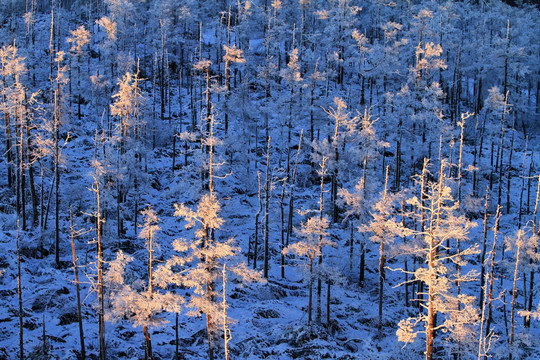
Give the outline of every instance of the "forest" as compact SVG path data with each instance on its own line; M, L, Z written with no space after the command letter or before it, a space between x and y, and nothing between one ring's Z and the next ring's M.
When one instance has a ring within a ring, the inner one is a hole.
M0 6L0 359L142 359L146 360L253 359L453 359L540 359L539 228L540 178L540 14L538 4L492 0L435 1L393 0L3 0Z

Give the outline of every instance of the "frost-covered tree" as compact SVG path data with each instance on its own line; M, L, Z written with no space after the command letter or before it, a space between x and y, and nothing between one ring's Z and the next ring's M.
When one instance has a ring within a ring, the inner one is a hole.
M423 223L422 230L406 227L401 228L404 235L417 235L423 240L422 245L417 251L425 256L425 266L417 269L414 273L414 280L420 281L424 283L426 290L423 306L427 309L427 314L422 313L417 316L400 321L397 332L398 340L405 343L414 342L419 332L425 334L425 360L433 360L434 353L435 331L442 329L447 331L447 338L458 343L471 336L471 326L477 322L478 311L474 304L474 297L461 293L456 295L456 283L474 280L477 273L473 270L463 274L452 272L448 265L451 261L458 268L465 266L467 257L479 252L477 246L461 247L456 247L455 242L463 242L467 240L469 231L476 224L471 222L464 216L457 213L458 203L454 202L451 192L451 188L447 186L447 179L445 173L446 161L442 161L438 174L438 181L428 182L420 198L415 196L407 200L407 203L421 209L422 217L417 213L411 215L416 217ZM452 241L453 247L451 252L442 252L448 241ZM423 330L415 329L418 324L423 324Z
M313 284L316 279L318 283L317 298L318 309L317 307L317 320L320 321L320 307L321 287L320 283L322 280L317 269L322 267L322 263L323 247L329 245L333 246L336 244L328 239L329 219L323 213L324 177L327 173L325 168L326 158L323 158L320 171L318 171L321 178L321 188L318 215L311 217L301 224L300 228L296 230L297 234L301 239L295 243L289 245L281 251L286 254L292 253L308 259L306 264L307 272L306 276L308 284L308 325L312 323L313 293ZM320 261L315 263L316 258Z
M368 221L370 208L369 204L376 184L374 180L376 167L374 161L379 155L380 149L387 146L387 143L381 141L377 135L375 127L375 121L367 108L365 108L363 113L358 114L358 126L347 127L346 129L350 132L351 144L348 149L346 168L351 168L353 164L362 164L362 171L361 176L356 185L354 191L350 191L345 188L338 189L338 205L342 205L345 210L346 219L352 222L357 220L361 225L364 221ZM363 287L365 266L365 256L366 244L361 240L360 254L360 264L359 285ZM352 268L353 241L351 238L350 248L351 266Z
M351 151L356 151L355 147L359 132L359 115L353 116L347 110L347 105L343 99L336 97L334 99L335 108L331 107L325 110L332 122L333 128L332 135L327 140L326 138L321 141L316 141L312 144L314 151L312 155L314 161L320 162L321 158L325 158L327 170L331 173L332 179L330 194L331 192L332 220L334 223L338 221L338 202L337 197L339 184L338 178L346 164L342 161L342 157L347 158L347 155L351 155Z
M77 115L80 121L82 116L81 109L81 105L83 101L83 89L81 86L83 83L81 77L81 61L86 53L82 50L90 41L90 32L82 25L75 29L70 32L71 37L67 38L67 42L71 44L70 50L72 54L76 59L77 79L74 83L74 81L69 82L72 84L75 83L76 85L76 94L71 96L71 102L75 98L77 102Z
M19 56L19 50L13 45L0 47L0 66L2 74L0 93L0 113L4 119L2 123L5 146L3 153L7 167L7 186L15 195L16 210L22 221L22 231L27 230L27 219L26 206L31 200L32 206L32 220L35 225L38 220L38 203L34 177L34 170L33 166L36 160L37 152L33 150L35 139L35 125L38 116L39 104L36 97L40 94L30 92L23 84L22 80L27 71L23 56ZM31 196L29 200L27 196L28 192Z
M387 165L385 181L385 186L379 200L373 205L372 220L367 224L359 227L360 232L368 232L372 233L370 240L379 244L379 265L378 269L379 273L378 308L378 330L382 331L383 315L383 303L385 276L385 272L387 253L386 247L390 246L394 241L395 237L401 233L400 224L397 223L394 208L399 201L399 196L388 192L388 186L389 168Z
M124 254L121 250L117 253L116 259L111 262L104 278L109 287L110 299L110 308L107 313L107 319L115 321L126 317L136 327L142 327L145 341L145 360L153 360L152 344L149 327L156 327L162 325L165 321L158 316L163 311L179 313L185 300L182 296L169 291L161 291L154 288L153 263L154 241L155 233L159 230L157 213L150 207L141 212L144 220L139 237L145 240L148 253L148 277L146 282L139 278L133 279L133 274L127 279L126 271L128 264L134 260L132 256Z
M95 239L96 245L96 260L95 265L97 273L97 277L92 290L96 292L97 296L97 302L96 306L98 317L99 351L99 360L106 360L105 329L105 313L104 290L104 281L103 276L104 272L103 263L104 265L103 250L103 227L104 221L102 213L102 192L105 174L105 169L99 161L95 160L91 163L94 170L92 177L93 183L89 189L95 194L95 209L92 215L95 219L96 226L95 231L96 235Z
M508 317L505 313L505 325L508 332L509 355L509 359L521 357L520 352L520 343L524 340L516 330L516 313L527 314L526 306L528 300L525 295L524 305L523 307L525 312L517 310L518 306L518 281L521 273L525 277L527 272L536 267L539 257L536 251L538 248L538 235L531 232L531 228L526 227L522 229L518 229L514 236L510 236L505 239L505 244L507 252L511 252L513 259L508 263L512 276L512 287L509 291L511 294L509 325L508 322ZM526 281L524 281L524 286L526 285ZM506 306L504 311L506 312Z
M240 278L242 283L260 280L260 273L248 269L245 264L234 259L240 250L235 244L233 238L224 241L216 238L213 233L224 225L224 220L219 216L220 206L214 194L204 194L195 211L190 209L183 204L175 204L175 210L174 215L187 221L186 228L191 228L197 225L193 239L178 239L173 242L173 248L178 254L173 256L155 271L156 285L163 287L169 284L188 287L193 289L193 293L186 306L192 309L187 315L196 316L205 315L206 321L208 348L208 356L210 360L215 358L217 336L220 332L220 322L224 320L222 304L220 301L219 280L223 275L222 270L223 266ZM225 338L230 339L230 335L228 331Z
M66 74L67 67L64 63L65 52L58 51L54 59L56 66L56 75L53 82L51 78L53 89L53 107L51 117L52 117L53 131L52 136L54 140L54 166L55 202L55 259L57 267L60 267L60 177L62 156L60 131L65 115L64 106L64 88L68 81Z
M144 162L146 155L145 147L146 143L146 122L143 117L146 100L140 88L140 79L138 75L127 72L118 82L118 92L113 95L114 102L110 107L111 115L117 120L112 139L117 151L116 171L117 229L118 237L125 233L123 207L127 199L129 190L133 190L134 205L135 211L134 222L137 222L139 194L140 187L145 183Z
M224 65L225 93L225 107L226 107L224 115L224 125L225 137L228 133L229 129L229 109L227 108L229 103L231 88L231 66L234 64L242 64L246 62L246 61L243 55L243 51L234 45L230 47L226 45L222 45L225 52L223 59L225 64Z

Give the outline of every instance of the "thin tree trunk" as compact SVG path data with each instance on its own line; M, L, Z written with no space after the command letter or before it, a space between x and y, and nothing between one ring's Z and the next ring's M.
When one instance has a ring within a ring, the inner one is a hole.
M267 140L268 144L267 145L266 168L265 191L265 217L264 240L264 259L263 276L266 280L268 278L269 246L269 206L270 190L271 192L270 185L269 162L270 162L270 138L268 135Z
M228 307L226 299L226 285L227 281L226 270L226 266L224 263L223 268L223 301L222 305L223 317L224 344L224 350L225 360L229 360L229 343L232 338L231 332L228 325L228 320L227 309Z
M175 314L175 360L180 360L179 347L179 316L177 311Z
M522 222L523 208L523 200L525 189L525 175L526 163L528 148L528 138L526 138L526 141L524 153L522 165L522 171L521 175L522 181L520 192L519 208L518 223L518 229L521 229ZM508 188L508 190L508 197L510 193ZM507 202L509 202L509 198L507 198Z
M330 309L331 307L331 282L332 281L328 280L327 285L327 298L326 319L327 329L330 329L331 325Z
M533 308L534 290L534 285L535 271L534 267L531 267L531 271L529 279L529 290L527 308L527 312L531 313ZM538 208L540 197L540 174L538 177L538 182L536 199L535 206L533 221L533 231L534 235L540 235L537 224L537 216ZM530 327L530 316L525 316L525 327L528 328ZM538 246L534 250L535 256L538 252ZM534 260L531 258L529 262L532 266Z
M297 152L291 180L289 185L291 186L290 191L288 209L287 229L285 241L282 245L282 250L289 245L289 241L293 226L294 200L294 195L296 175L298 166L299 159L299 155L301 150L301 146L303 138L303 128L300 134ZM285 269L285 257L282 251L281 254L281 266L282 264L281 273L281 277L284 278L285 274L284 267Z
M145 360L153 360L152 349L151 337L148 331L148 325L144 325L143 328L143 332L145 340Z
M461 122L458 123L461 129L460 138L459 158L458 171L458 201L461 205L462 187L462 178L463 156L464 134L465 120L471 115L469 114L462 114L461 117Z
M385 253L385 238L380 238L379 257L379 286L378 293L379 297L378 302L378 331L381 336L383 317L383 297L384 291L385 269L386 256ZM387 198L388 183L389 173L389 165L386 169L385 184L383 199L383 202L385 202Z
M489 286L488 298L487 307L487 317L485 331L485 335L486 339L489 336L491 323L493 319L492 311L493 293L494 282L495 262L497 239L500 217L501 215L500 206L497 206L496 217L494 228L494 236L492 249L491 254L491 263L489 279L490 279Z
M21 204L22 226L22 230L26 231L27 226L26 211L26 184L25 169L26 167L24 147L24 135L23 120L21 117L19 120L18 131L20 135L19 144L19 151L20 149L19 158L19 167L18 171L20 171L20 186Z
M405 255L404 260L404 274L405 280L404 278L405 290L405 306L409 308L409 286L410 286L408 277L409 277L408 263L408 259ZM401 203L402 223L402 227L404 228L406 227L405 214L405 199L403 199ZM403 237L403 242L405 245L406 241L406 237Z
M483 234L482 250L481 255L480 262L481 266L480 285L479 307L483 310L484 296L484 289L487 284L484 283L486 264L485 265L486 246L488 226L489 214L488 215L489 197L489 187L487 187L486 191L485 204L485 208Z
M428 234L429 244L429 249L427 261L428 265L428 271L429 277L426 283L428 286L428 295L427 304L428 312L426 320L426 349L425 356L426 360L433 360L435 331L436 327L436 321L437 313L435 301L435 289L437 280L438 246L440 245L435 238L434 231L435 231L434 226L439 228L442 202L437 200L437 211L434 215L434 205L432 200L431 218L430 221L430 226ZM438 199L441 199L443 188L443 163L441 162L439 174L438 195Z
M351 277L352 275L353 260L354 250L354 229L353 222L351 219L349 222L350 233L349 244L349 273Z
M97 294L99 306L98 315L99 339L99 360L106 360L105 331L105 327L104 312L105 308L104 304L103 279L103 263L102 230L103 221L101 217L101 195L100 184L96 174L94 178L94 182L92 190L96 193L96 204L97 208L95 213L96 219L97 256L98 279L97 288Z
M19 317L19 360L24 360L24 346L23 325L23 308L22 291L21 268L21 256L20 252L19 231L19 220L17 220L17 234L16 238L17 250L17 291L18 295Z
M363 241L362 241L360 245L360 253L359 274L359 286L363 288L365 279L365 245Z
M308 297L308 325L310 325L312 321L312 309L313 289L313 258L310 258L309 269L309 276Z
M284 215L285 190L287 183L287 178L282 183L282 192L280 198L280 224L281 228L280 229L281 251L280 262L281 274L281 278L285 278L285 270L284 272L285 264L285 257L283 253L283 249L285 249L285 213Z
M60 59L57 59L57 67L56 90L54 96L54 143L55 175L55 262L58 269L60 266L60 236L59 213L60 201L59 197L60 181L60 150L59 146L60 138L60 78L61 74L60 69Z
M254 260L253 265L253 269L256 269L257 265L258 247L259 225L259 221L260 213L261 215L263 209L262 202L261 186L260 171L257 171L258 187L258 193L259 209L256 214L255 217L255 228L254 241L253 258ZM251 255L252 254L248 254L248 267L249 265L249 255Z
M514 340L515 322L515 309L517 293L517 283L519 264L520 253L522 244L521 243L521 239L522 233L518 229L518 236L516 240L516 246L515 263L513 283L512 294L511 314L510 327L510 333L509 344L513 345ZM512 348L510 348L510 360L512 359Z
M27 164L28 164L28 168L30 191L32 202L32 219L34 227L38 224L38 202L36 190L35 185L35 181L33 165L34 161L35 161L33 155L28 154L32 148L31 135L30 129L31 127L30 122L30 118L28 112L28 106L26 103L26 121L25 126L26 130L27 154L28 159Z
M512 159L514 147L515 129L515 117L514 115L512 129L512 133L508 163L508 171L506 172L507 178L507 185L506 210L506 214L510 214L510 209L511 205L510 200L510 193L511 179Z
M319 219L321 220L323 219L324 201L324 178L326 170L325 165L326 157L323 157L321 167L321 173L320 171L321 179L320 189L319 212ZM322 283L321 274L317 274L317 310L316 319L319 324L321 321L321 303L322 287ZM321 233L318 240L319 242L319 250L318 263L319 269L322 269L323 258L322 235Z
M81 351L81 360L85 360L86 358L83 323L81 304L80 288L79 277L76 252L75 243L75 238L78 234L76 232L74 228L73 219L73 214L70 206L70 229L71 239L72 255L74 270L76 290L77 304L77 312L79 327L79 331Z

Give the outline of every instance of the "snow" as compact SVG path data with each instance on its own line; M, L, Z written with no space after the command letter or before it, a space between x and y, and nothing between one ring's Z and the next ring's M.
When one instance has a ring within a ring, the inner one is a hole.
M98 359L95 193L91 191L96 159L103 165L104 251L107 358L112 359L144 359L143 325L149 322L155 359L175 358L175 313L178 309L180 359L207 359L205 280L215 279L214 316L221 316L221 267L214 273L206 268L212 257L229 268L227 290L231 359L422 359L426 344L422 324L410 328L408 319L425 316L411 305L406 307L404 261L408 261L408 280L426 273L412 231L403 231L387 241L382 330L378 332L379 241L372 235L386 232L369 225L377 211L386 210L395 230L402 225L400 206L422 205L412 174L420 175L423 154L432 153L429 181L438 180L440 134L444 138L440 154L456 163L444 169L448 177L443 196L456 195L459 130L449 121L451 109L443 89L453 88L456 53L464 52L461 91L475 95L477 74L484 80L479 113L468 118L465 130L462 203L454 207L457 214L477 223L461 250L483 242L484 193L491 180L487 249L491 249L496 204L499 190L503 207L497 250L492 358L506 358L510 348L518 359L540 359L540 322L535 312L529 329L523 326L523 303L529 290L530 271L537 263L532 235L540 156L537 94L539 62L534 27L540 20L538 9L514 9L497 1L483 13L471 4L451 2L443 9L434 3L388 6L370 0L342 16L334 1L321 1L328 19L318 17L313 2L306 2L308 33L301 33L302 12L296 3L280 4L264 15L262 1L252 1L251 8L227 25L220 2L194 1L185 22L172 13L174 2L155 0L146 2L106 0L107 5L127 3L134 8L92 9L90 2L76 1L72 11L58 9L56 51L64 50L66 77L73 79L63 87L61 142L60 265L55 264L54 160L48 155L33 164L36 187L48 210L47 228L31 224L31 200L27 190L27 230L21 230L21 215L16 212L17 191L9 188L5 125L0 126L0 249L0 360L19 357L19 318L17 284L17 236L20 240L24 349L26 359L79 359L80 344L70 235L69 208L73 209L80 280L87 359ZM31 107L36 123L51 126L57 65L49 81L50 14L47 1L37 1L33 45L24 20L22 4L1 4L0 45L15 44L28 69L19 79L43 103ZM450 349L460 349L464 359L477 358L479 279L462 284L463 303L470 307L472 330L459 344L442 330L435 342L436 359L451 359ZM518 270L515 342L509 347L508 331L516 250L503 245L504 239L516 236L520 205L528 248ZM308 324L308 272L303 241L310 241L317 261L319 235L323 236L324 267L314 273L322 277L321 322L317 321L317 280L313 281L313 320ZM133 213L152 207L158 220L152 222L154 271L159 275L177 273L183 284L157 277L155 297L148 293L148 228L142 229L143 212L135 224ZM293 168L300 131L305 138L300 147L289 250L281 277L282 221L286 230L292 184L286 183L288 154ZM264 247L266 150L265 121L270 122L269 277L261 281ZM510 100L505 109L503 89L503 45L508 17L513 30L523 28L512 40L528 46L510 56ZM183 62L182 77L166 73L165 112L160 113L160 51L178 66ZM247 251L254 239L255 215L259 209L257 171L260 175L263 209L260 215L257 275L245 270L254 264ZM201 151L201 144L215 146L213 195L201 173L208 167L208 154ZM331 223L331 173L338 168L339 222ZM372 207L381 199L386 165L390 169L389 191L408 190L393 196L388 209ZM206 119L205 91L210 91L216 139L197 129ZM315 173L324 156L333 169L324 176L324 217L319 220L320 174ZM126 187L126 199L122 204L125 234L117 235L117 183ZM227 65L232 91L222 84L206 88L205 68L215 83ZM443 44L438 44L441 12L453 12ZM470 252L460 274L480 270L479 256ZM401 178L397 188L393 178L397 140L401 145ZM326 273L332 273L330 324L326 324ZM484 118L489 123L476 169L472 169ZM366 246L366 274L363 286L359 286L360 244ZM382 29L391 26L401 45L392 45L376 26L382 15ZM462 30L466 23L489 26L492 31L482 35ZM361 52L366 104L360 104L361 86L357 52ZM476 100L462 94L458 109L471 112ZM78 119L76 102L70 103L69 93L83 95L82 118ZM168 18L163 50L158 14ZM215 358L224 358L222 336L217 334ZM334 134L335 118L347 113L338 137ZM312 110L315 129L313 144L307 141ZM118 132L119 117L130 127L127 136ZM163 268L176 255L183 260L165 272ZM421 221L413 216L404 221L409 230ZM539 307L538 287L535 283L533 311ZM1 99L0 112L16 115ZM229 134L225 134L223 116L229 111ZM453 263L445 263L445 274L455 275ZM343 85L338 82L341 61L345 64ZM524 11L530 13L530 24L519 23ZM502 119L506 120L505 137L501 142L500 133ZM420 27L427 40L417 48ZM51 139L44 126L32 130ZM514 139L511 165L508 161L511 135ZM9 92L16 78L5 75ZM353 255L350 259L351 220L353 224ZM138 61L144 78L134 77ZM287 140L287 123L291 119L291 141ZM438 322L456 319L441 313ZM173 149L172 135L182 130ZM170 4L170 10L158 10L158 5ZM473 170L479 182L473 192ZM91 43L86 44L86 29L90 29ZM235 269L251 281L234 276ZM89 80L101 78L102 88ZM184 144L190 153L184 164ZM233 8L244 2L226 1ZM131 14L120 22L122 10ZM205 228L216 231L206 238ZM206 66L191 71L197 62ZM499 143L505 147L500 161ZM202 20L201 44L197 38ZM118 149L126 139L125 153ZM424 57L413 67L415 56ZM261 77L267 67L269 78Z

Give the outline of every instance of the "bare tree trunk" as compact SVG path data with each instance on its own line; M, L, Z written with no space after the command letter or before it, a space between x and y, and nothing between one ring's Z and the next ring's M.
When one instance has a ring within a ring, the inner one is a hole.
M426 347L425 360L432 360L433 358L434 329L435 325L435 313L434 294L434 290L435 274L433 273L435 270L435 242L433 236L430 236L430 246L428 256L428 265L430 273L429 277L428 290L428 297L427 302L428 310L426 328Z
M14 177L15 175L13 169L13 163L12 144L13 142L12 137L10 116L8 112L4 112L4 118L5 140L5 149L7 169L7 178L8 188L12 189L14 184ZM6 81L3 75L3 86L4 90L3 93L5 93L6 85ZM7 101L5 94L3 94L3 102L6 103Z
M510 329L510 333L509 344L513 345L514 340L515 322L515 308L517 293L517 283L519 264L520 253L522 244L521 245L521 240L522 232L518 230L518 236L516 240L516 245L515 264L513 281L512 296L511 312ZM510 348L510 354L509 359L512 360L512 348Z
M353 260L354 252L354 229L353 222L351 219L349 222L350 233L349 242L349 271L351 277L352 275Z
M26 158L24 149L25 149L24 142L25 144L24 137L23 118L20 118L18 126L19 138L19 166L18 170L20 173L19 178L20 182L19 184L20 188L21 202L22 228L23 231L26 231L27 226L26 211L26 180L25 171L26 165L25 158Z
M60 64L61 58L56 58L57 66L56 89L54 95L54 136L54 154L55 176L55 260L57 268L60 267L60 236L59 213L60 201L59 197L60 179L60 150L59 146L60 138L60 90L61 68Z
M179 316L177 311L175 314L175 360L180 360L179 349Z
M76 232L74 228L73 219L73 214L70 206L70 230L71 238L72 256L74 269L76 290L77 304L77 312L79 327L79 331L81 351L81 360L85 360L86 358L84 335L83 323L81 305L80 287L77 260L75 244L75 238L78 234Z
M160 97L160 112L161 120L163 121L165 117L165 73L164 75L165 69L165 35L163 22L164 21L160 20L161 44L160 64L159 71L160 77L159 75Z
M269 206L270 190L271 192L270 185L269 162L270 160L270 138L268 135L267 140L268 144L267 145L266 168L265 191L265 218L264 241L264 259L263 276L266 280L268 278L269 244Z
M21 259L19 237L19 220L17 220L17 234L16 238L17 248L17 291L18 295L19 317L19 360L24 360L24 347L23 324L23 307L22 292L21 269Z
M258 193L259 209L256 214L255 217L255 229L254 240L253 259L254 257L253 269L256 269L257 263L258 249L257 251L259 240L258 242L259 230L259 221L260 213L261 215L263 209L262 205L261 182L260 175L260 171L257 171L258 187ZM249 252L248 257L248 266L250 265L249 264L251 252Z
M310 257L309 268L309 276L308 297L308 325L310 325L312 321L312 309L313 289L313 258Z
M322 161L320 174L321 178L320 190L319 209L319 217L321 221L323 219L324 201L324 177L326 172L325 165L326 157L323 157ZM317 310L316 319L319 324L321 321L321 305L322 285L322 281L320 272L317 276ZM322 268L323 258L322 233L319 237L319 249L318 264L320 269Z
M529 313L531 312L533 307L534 291L534 287L535 269L532 267L529 279L529 285L530 283L529 289L527 309ZM540 198L540 174L538 177L538 183L536 199L534 214L533 223L533 231L534 235L539 235L537 223L537 218L538 206ZM525 327L530 328L530 315L525 318ZM538 252L538 247L533 250L536 255ZM530 260L530 264L534 263L532 257Z
M404 278L405 288L405 306L409 308L409 285L410 287L409 280L408 259L405 255L404 262L404 274L405 280ZM401 203L402 225L404 229L406 227L405 206L405 199L403 199ZM406 241L406 237L403 237L403 242L405 245Z
M460 138L459 159L458 170L458 201L461 205L462 185L462 178L463 156L464 134L464 132L465 122L467 118L471 116L472 115L468 113L466 114L462 114L461 117L461 121L457 123L459 125L461 129Z
M526 141L524 153L522 165L522 175L521 173L522 182L520 192L519 208L518 223L518 229L521 229L522 222L523 208L523 201L525 190L525 173L527 156L528 148L528 138L526 138ZM508 197L510 193L508 188L508 190ZM509 198L507 198L507 202L509 202Z
M484 283L485 277L485 272L486 266L485 262L486 248L488 225L489 216L488 212L489 200L489 187L487 187L486 191L485 204L485 208L483 234L482 250L481 255L480 262L481 266L480 285L479 307L483 310L484 296L484 289L487 284Z
M285 242L282 243L282 250L286 248L289 244L290 234L291 236L293 226L294 200L294 193L296 176L299 158L300 151L303 138L303 128L300 134L297 152L294 166L290 183L291 188L290 189L288 209L288 214L286 235ZM281 250L281 277L284 278L285 276L285 256Z
M507 214L509 214L511 205L510 200L510 193L511 179L512 159L514 147L515 129L515 116L513 117L512 134L510 146L510 150L508 162L507 181L506 213Z
M226 299L226 285L227 281L226 270L226 266L224 263L223 268L223 301L222 305L223 317L224 344L224 350L225 360L229 360L229 343L232 338L231 332L228 325L228 320L227 309L228 307Z
M379 297L378 302L378 329L380 335L382 330L383 312L383 295L384 291L385 271L385 264L386 260L385 249L385 239L381 237L380 241L379 254L379 286L378 293ZM383 201L386 201L387 195L388 186L389 170L389 166L386 167L385 185L383 199Z
M208 351L208 356L209 360L214 360L213 338L213 326L212 319L211 315L207 314L206 313L207 327L207 331Z
M326 306L327 304L326 313L326 320L327 328L330 329L330 325L331 325L330 321L331 319L330 315L331 299L331 283L330 279L327 283L327 301Z
M94 177L94 182L92 189L96 196L96 204L97 208L95 213L96 219L97 256L98 279L97 288L97 294L99 306L98 315L99 337L99 360L106 360L105 331L104 311L105 309L104 303L103 280L103 264L102 229L103 221L101 217L101 193L99 180L96 173Z
M428 286L428 294L427 305L428 311L426 321L426 349L425 356L426 360L433 360L435 331L437 324L436 326L437 311L435 301L435 290L437 278L437 266L438 248L440 245L435 238L434 232L436 227L440 227L440 221L442 202L437 200L437 210L435 214L433 210L430 213L430 226L426 236L429 238L429 249L427 261L429 278L426 283ZM440 172L439 170L438 199L441 199L443 188L443 164L441 160Z
M37 195L35 187L35 182L33 164L35 160L33 155L29 154L30 150L32 147L31 136L30 127L31 129L30 121L30 117L28 113L28 104L26 104L26 119L25 126L26 130L27 154L28 160L27 162L29 178L30 191L32 202L32 222L35 227L38 223L38 202Z
M148 325L144 325L143 328L143 332L145 340L145 360L151 360L153 359L152 350L152 346L151 337L148 331Z
M420 209L421 214L420 215L420 230L423 234L425 230L425 196L426 198L425 190L427 178L427 168L429 161L428 159L424 158L423 167L421 177L421 183L420 200L421 204ZM419 280L417 291L417 303L420 313L423 313L424 307L421 305L423 301L424 297L424 282Z
M492 249L491 254L491 263L490 274L489 279L490 277L487 307L487 317L485 331L485 337L489 336L491 323L493 319L492 311L493 293L494 279L495 265L495 261L497 238L499 226L499 222L501 214L500 210L500 206L497 206L496 217L494 229L494 236Z
M365 276L365 245L363 241L361 241L360 248L360 254L359 273L359 286L362 287L364 286Z

